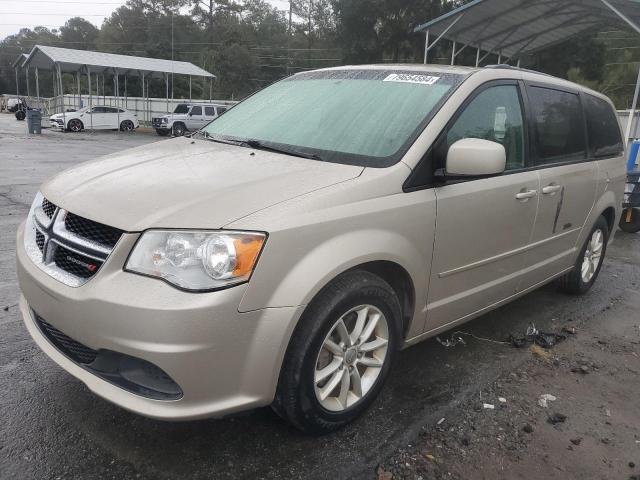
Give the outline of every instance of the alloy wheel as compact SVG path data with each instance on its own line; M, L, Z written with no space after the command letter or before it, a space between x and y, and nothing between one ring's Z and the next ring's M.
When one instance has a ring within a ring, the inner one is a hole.
M82 128L80 121L76 120L72 120L69 124L69 129L73 132L79 132Z
M350 310L339 318L331 328L322 345L316 361L314 379L316 398L325 409L335 412L340 412L352 407L362 400L373 387L381 371L387 357L389 338L389 327L386 317L378 308L371 305L362 305Z
M602 259L602 254L604 246L604 233L600 228L594 230L587 244L581 269L581 278L584 283L589 283L593 278L596 272Z

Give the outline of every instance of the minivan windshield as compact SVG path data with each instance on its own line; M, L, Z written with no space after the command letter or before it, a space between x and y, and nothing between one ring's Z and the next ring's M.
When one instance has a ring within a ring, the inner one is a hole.
M184 114L188 113L189 107L187 104L178 104L175 109L173 113L176 114Z
M384 167L397 163L449 95L466 77L460 74L368 69L364 70L333 70L302 73L273 84L238 104L203 129L212 138L220 138L268 145L310 154L310 158L319 158L326 161L372 167Z

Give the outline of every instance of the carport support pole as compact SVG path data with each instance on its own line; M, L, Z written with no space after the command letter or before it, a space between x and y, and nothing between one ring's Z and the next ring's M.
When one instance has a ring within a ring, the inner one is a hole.
M637 81L633 99L631 109L629 113L629 117L626 129L625 141L625 145L628 145L631 134L633 124L635 119L635 115L637 107L638 98L640 91L640 69L639 69Z
M31 96L30 95L29 82L29 67L26 67L25 69L26 85L27 97Z
M427 64L428 60L428 55L430 36L430 30L426 30L425 35L425 36L424 59L422 63Z
M456 50L457 43L454 39L452 48L451 65L453 66L455 62Z
M66 125L66 116L64 100L64 91L62 78L62 74L60 64L56 64L56 68L58 75L60 99L61 99L61 105L63 116L63 125Z
M39 82L39 72L37 66L35 69L36 91L36 95L38 100L38 104L40 101Z
M18 98L20 94L19 91L19 75L18 68L15 69L16 85L16 96L18 96Z
M84 67L86 67L88 80L89 100L89 104L88 106L89 110L90 128L92 130L93 130L93 126L92 111L91 113L92 107L92 89L91 74L90 69L88 65ZM97 83L96 81L96 85L97 87Z
M116 69L114 69L115 77L115 92L116 100L117 116L118 132L120 132L120 108L119 87L119 78L118 73Z
M125 93L125 109L129 108L128 107L128 97L127 82L127 78L126 71L124 75L124 79L125 85L124 83Z
M165 73L166 92L166 110L168 114L169 112L169 87L168 74Z
M79 69L76 73L77 86L78 92L78 100L77 107L78 109L82 108L82 103L81 84L81 77Z
M481 47L480 45L477 47L476 58L475 66L478 67L479 65L480 57Z
M192 78L193 77L189 76L189 100L192 101Z

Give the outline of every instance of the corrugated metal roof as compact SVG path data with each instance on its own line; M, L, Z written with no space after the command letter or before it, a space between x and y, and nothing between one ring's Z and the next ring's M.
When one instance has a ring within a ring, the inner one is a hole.
M168 74L187 75L203 77L214 77L216 76L191 63L187 62L115 54L109 53L36 45L32 50L25 61L23 66L36 67L50 70L54 64L59 64L62 72L73 72L78 71L88 66L93 74L116 69L119 73L126 73L134 76L140 72L151 74Z
M28 58L28 54L23 54L25 53L21 54L20 54L12 64L12 65L14 68L19 67L21 67L26 59Z
M440 17L415 28L416 32L429 30L432 41L445 32L444 38L455 41L459 44L479 47L486 52L502 53L503 57L513 57L543 49L557 43L567 40L588 30L611 24L619 25L625 22L612 9L616 9L636 25L640 25L640 0L577 0L573 1L559 0L475 0Z

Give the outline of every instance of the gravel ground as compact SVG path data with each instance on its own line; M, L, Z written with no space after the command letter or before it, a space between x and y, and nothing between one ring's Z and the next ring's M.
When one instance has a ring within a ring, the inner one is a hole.
M591 449L590 466L608 457L613 466L604 477L615 478L632 456L627 444L638 417L633 402L620 394L610 408L612 425L602 426L601 438L609 438L610 444L599 443L586 422L581 429L584 444L565 454L566 446L551 449L553 432L574 428L578 410L588 407L586 400L598 389L594 402L605 405L603 381L638 397L639 384L630 371L607 375L614 366L622 369L623 347L637 353L637 346L623 344L622 336L633 332L607 330L610 350L603 346L599 357L588 335L604 335L603 328L628 322L637 296L632 283L638 281L640 242L636 236L619 236L610 250L608 260L594 289L586 297L570 297L558 293L551 285L461 327L476 336L501 340L512 332L523 333L531 322L543 329L558 329L570 321L578 326L578 334L552 351L558 362L535 360L528 350L475 340L447 349L433 339L402 352L379 399L361 419L337 433L320 438L305 437L280 420L268 407L231 418L181 423L160 422L133 415L91 394L82 384L55 365L31 342L16 307L18 295L15 268L15 232L42 180L81 161L151 141L159 141L159 137L139 132L126 136L110 132L75 135L46 131L39 137L26 137L24 126L8 115L0 115L0 419L0 479L57 479L307 478L372 478L394 474L429 478L433 475L478 478L482 466L485 478L518 478L516 474L504 473L494 465L505 465L505 472L516 472L519 457L531 467L519 471L523 478L536 478L544 448L550 449L548 465L559 465L568 471L574 456L587 446ZM582 351L599 369L585 375L569 372ZM497 404L496 395L507 397L507 405L491 412L474 410L482 391L482 398ZM553 393L558 399L549 412L535 409L539 393ZM556 410L569 416L557 429L546 425L546 414ZM560 390L557 381L568 382L582 381L581 391ZM470 454L460 454L457 437L468 435ZM524 390L533 380L549 383L544 388ZM526 437L519 432L527 421L535 431ZM504 450L494 433L504 428ZM602 478L599 467L583 477ZM393 470L407 457L408 470ZM469 422L477 422L476 433L469 433ZM445 420L437 430L434 426L443 416Z

